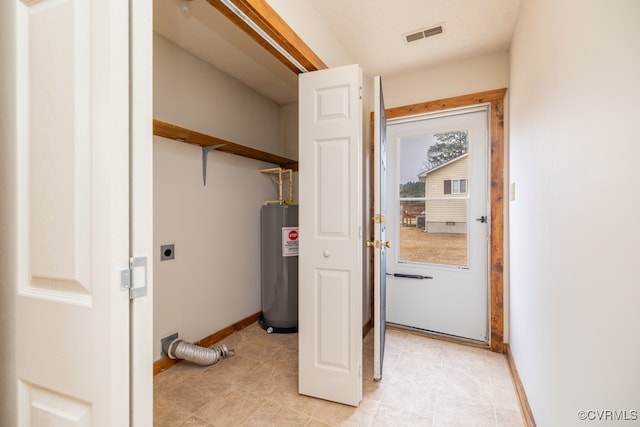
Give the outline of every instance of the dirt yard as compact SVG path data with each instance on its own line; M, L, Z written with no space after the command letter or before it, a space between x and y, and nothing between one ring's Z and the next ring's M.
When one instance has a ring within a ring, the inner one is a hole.
M401 226L400 260L405 261L422 262L464 266L467 264L467 234L435 233L426 233L424 229L413 226Z

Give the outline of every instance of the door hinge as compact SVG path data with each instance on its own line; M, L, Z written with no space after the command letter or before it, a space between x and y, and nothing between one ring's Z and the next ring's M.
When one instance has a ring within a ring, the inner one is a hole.
M359 99L362 100L363 98L363 89L361 85L359 88Z
M147 294L147 256L143 257L132 257L129 261L129 268L121 270L121 289L128 289L130 299L146 296ZM141 281L142 286L135 286L140 284Z
M386 220L386 216L383 214L375 214L373 220L374 218L374 223L384 223Z

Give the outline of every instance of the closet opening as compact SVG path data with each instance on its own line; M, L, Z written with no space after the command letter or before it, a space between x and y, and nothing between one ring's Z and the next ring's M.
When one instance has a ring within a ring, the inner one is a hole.
M257 321L261 313L261 288L260 211L265 202L278 199L278 185L260 170L275 168L291 169L293 176L293 195L286 203L297 204L297 73L282 61L283 55L271 52L245 32L246 22L240 22L224 3L242 2L188 0L190 1L154 1L153 68L153 139L154 313L153 336L154 374L174 364L171 359L162 357L161 339L176 334L185 341L206 347ZM309 55L293 52L294 57L308 70L325 64ZM173 245L173 258L161 261L163 245ZM274 39L288 27L275 21L278 28L268 30Z

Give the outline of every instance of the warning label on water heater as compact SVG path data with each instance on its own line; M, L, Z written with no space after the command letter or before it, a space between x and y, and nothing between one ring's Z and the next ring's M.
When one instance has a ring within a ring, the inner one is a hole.
M298 227L282 227L282 257L298 256L299 252Z

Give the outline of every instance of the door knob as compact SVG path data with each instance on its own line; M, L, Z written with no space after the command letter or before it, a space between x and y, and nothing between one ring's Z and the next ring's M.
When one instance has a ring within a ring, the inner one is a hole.
M374 245L375 244L371 241L366 240L368 241L366 241L366 246L369 247L373 247Z
M486 223L487 221L487 216L481 216L481 217L476 219L476 221L478 221L482 223Z
M388 247L386 248L391 248L391 245L390 241L383 241L385 242L381 242L381 246Z

